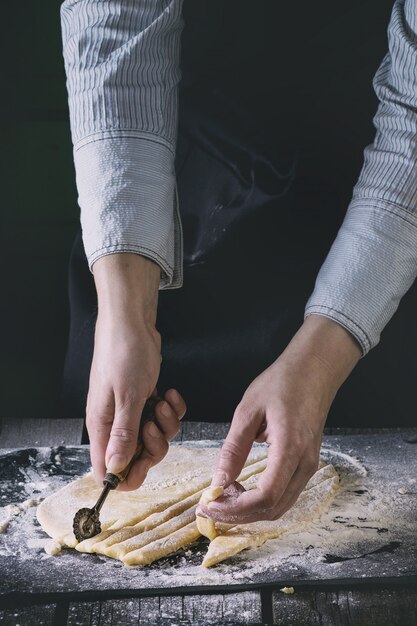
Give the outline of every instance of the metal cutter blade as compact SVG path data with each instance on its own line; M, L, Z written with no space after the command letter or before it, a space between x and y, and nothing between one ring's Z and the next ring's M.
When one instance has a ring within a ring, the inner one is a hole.
M101 532L101 525L98 516L98 512L93 509L86 508L82 508L75 514L73 522L73 528L75 537L79 541L95 536Z
M75 515L73 521L73 529L75 537L79 541L93 537L101 532L101 525L99 519L99 513L109 492L117 487L127 476L132 466L139 456L142 450L141 434L143 425L148 421L152 420L156 423L154 410L157 403L162 399L157 396L153 396L146 401L141 418L141 425L137 447L134 455L127 467L119 474L106 473L103 483L104 487L96 503L93 508L81 508Z

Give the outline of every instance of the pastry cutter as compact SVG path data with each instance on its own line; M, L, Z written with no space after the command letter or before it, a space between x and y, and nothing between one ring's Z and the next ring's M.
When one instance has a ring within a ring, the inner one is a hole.
M75 514L73 522L73 529L75 537L79 541L93 537L101 532L101 525L99 519L99 513L110 491L116 488L127 476L131 468L141 453L143 448L141 435L143 426L146 422L151 420L155 421L155 405L163 399L157 396L152 396L146 401L144 409L142 413L137 448L131 460L124 470L118 474L114 474L107 472L103 481L103 489L101 494L93 508L82 508Z

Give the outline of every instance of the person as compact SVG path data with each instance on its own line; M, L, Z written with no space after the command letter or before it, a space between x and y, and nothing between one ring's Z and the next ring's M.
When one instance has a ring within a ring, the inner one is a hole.
M61 6L64 54L75 165L85 252L94 280L98 305L86 414L94 473L100 483L106 469L117 472L127 464L135 449L141 412L147 398L156 392L161 363L161 337L156 327L158 292L182 286L182 233L174 165L177 130L180 39L183 26L182 0L92 3L87 0L66 0ZM276 519L291 507L317 466L323 427L336 393L362 357L378 344L381 333L417 274L416 159L417 83L417 10L413 0L395 0L389 27L389 50L375 76L374 87L380 102L374 121L377 131L373 144L365 149L365 162L341 228L317 277L315 288L306 305L304 321L282 352L249 384L234 412L230 428L221 450L213 482L226 486L236 479L254 441L268 442L268 465L256 489L241 495L232 503L214 503L209 514L219 521L249 522L261 519ZM170 388L156 408L158 427L149 422L143 429L144 451L122 488L133 489L142 483L149 468L163 458L186 410L185 401L175 388Z

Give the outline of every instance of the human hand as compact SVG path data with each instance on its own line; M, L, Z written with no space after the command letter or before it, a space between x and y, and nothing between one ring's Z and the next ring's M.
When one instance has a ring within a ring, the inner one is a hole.
M212 502L205 506L199 505L201 512L216 521L235 524L278 519L294 504L309 479L318 467L321 438L327 414L337 391L362 354L359 345L350 333L334 321L318 315L308 316L303 325L279 358L253 381L246 391L235 412L230 429L220 452L212 485L229 486L239 475L254 441L269 443L267 467L259 479L256 489L247 491L236 497Z
M91 460L96 480L101 486L106 470L116 474L126 467L136 450L141 415L146 401L151 395L155 395L161 360L161 338L155 326L160 267L140 255L121 254L103 257L94 264L94 274L98 296L99 308L96 326L93 361L91 367L86 420L90 441ZM155 415L158 425L152 422L146 423L142 429L143 451L132 467L127 478L118 486L120 490L136 489L142 484L150 468L162 460L168 450L168 442L178 433L180 421L186 410L185 402L176 390L170 389L164 395L164 402L158 402L155 408Z

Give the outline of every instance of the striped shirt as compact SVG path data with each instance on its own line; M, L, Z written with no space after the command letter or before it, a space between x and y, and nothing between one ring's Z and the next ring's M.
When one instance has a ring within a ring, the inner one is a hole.
M161 288L176 288L182 285L182 236L174 164L177 134L181 34L183 26L182 0L65 0L61 6L62 33L76 176L84 244L90 268L101 256L121 252L134 252L151 258L161 266ZM365 149L363 166L342 226L318 275L314 291L306 304L305 315L320 314L335 320L355 336L365 354L377 344L383 329L397 309L400 300L412 284L417 273L417 0L395 0L388 30L389 49L372 82L380 103L374 119L376 134L373 144Z

